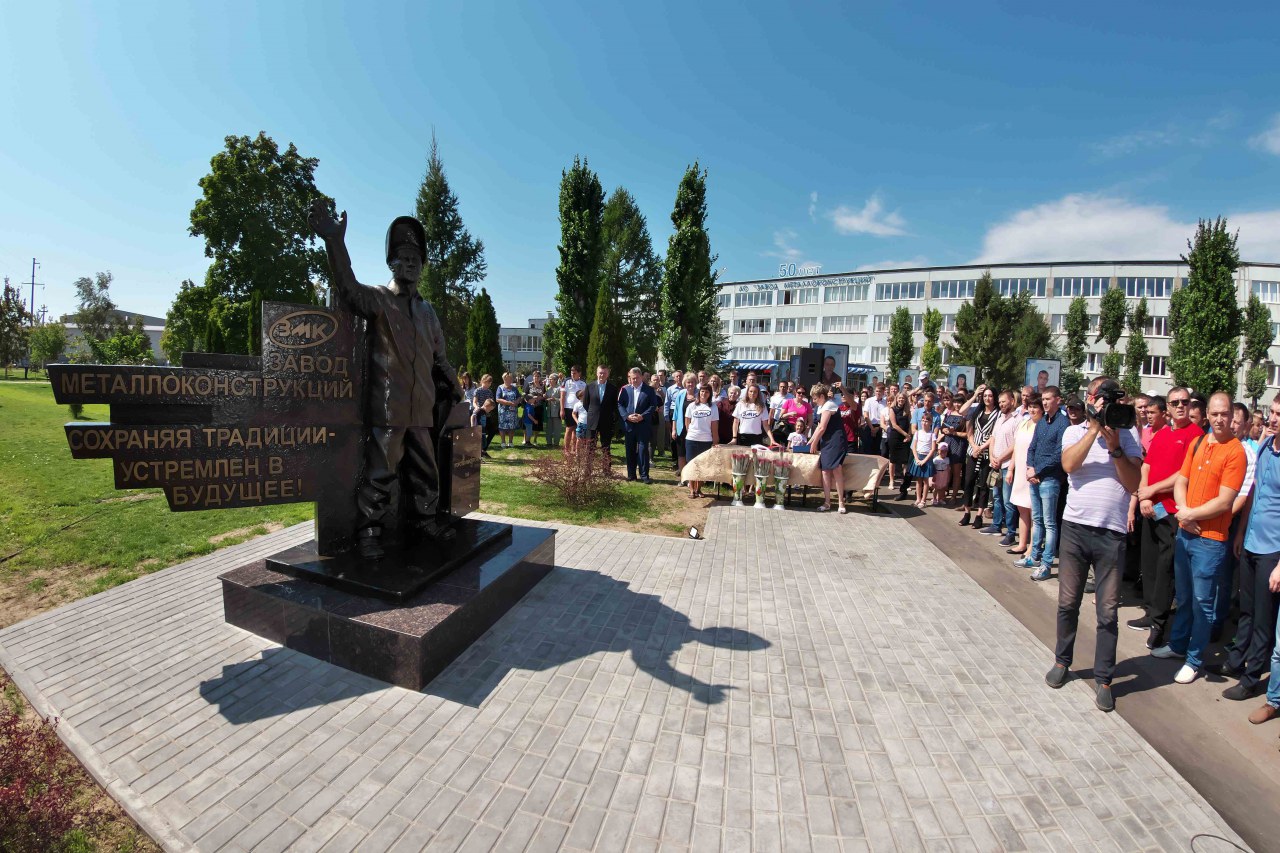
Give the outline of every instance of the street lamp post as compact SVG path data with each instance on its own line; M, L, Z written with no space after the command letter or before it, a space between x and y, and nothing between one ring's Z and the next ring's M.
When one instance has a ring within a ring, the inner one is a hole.
M37 285L35 278L36 267L40 265L34 256L32 260L31 289L31 295L29 304L30 320L30 329L33 333L36 323L36 312L34 302L34 291L37 286L44 287L44 284ZM29 333L28 342L28 353L26 363L24 367L24 379L28 377L32 358L31 339Z

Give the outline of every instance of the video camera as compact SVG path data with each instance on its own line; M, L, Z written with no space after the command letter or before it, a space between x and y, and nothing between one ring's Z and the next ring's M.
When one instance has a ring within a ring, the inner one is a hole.
M1088 417L1098 422L1103 426L1115 429L1129 429L1135 426L1137 418L1136 406L1118 402L1124 395L1124 391L1116 381L1108 379L1102 382L1094 392L1094 396L1102 402L1097 408L1086 404L1085 409Z

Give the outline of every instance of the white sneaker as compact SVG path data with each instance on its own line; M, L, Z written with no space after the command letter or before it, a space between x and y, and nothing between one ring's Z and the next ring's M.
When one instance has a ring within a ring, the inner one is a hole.
M1185 659L1185 654L1180 654L1173 651L1170 646L1166 644L1151 650L1150 654L1154 657L1164 659Z
M1193 682L1200 675L1199 670L1188 665L1184 664L1175 676L1175 682L1181 684L1188 684Z

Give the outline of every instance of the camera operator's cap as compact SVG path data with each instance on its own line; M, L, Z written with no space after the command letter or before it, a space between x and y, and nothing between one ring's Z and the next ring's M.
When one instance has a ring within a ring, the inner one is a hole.
M417 249L421 257L425 260L425 231L422 225L416 218L409 216L400 216L393 220L388 229L386 237L386 256L387 264L391 263L398 249L407 245Z
M926 369L926 371L920 371L919 378L922 380L929 378L929 373Z

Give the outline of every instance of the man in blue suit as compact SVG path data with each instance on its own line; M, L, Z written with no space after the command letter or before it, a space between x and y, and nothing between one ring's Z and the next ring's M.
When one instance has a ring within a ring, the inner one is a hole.
M628 383L617 395L618 421L623 424L628 481L637 480L637 467L641 481L647 484L652 482L649 476L649 450L652 428L652 415L657 405L657 397L653 390L644 384L641 369L632 367L628 374Z

